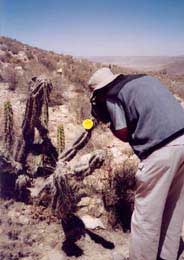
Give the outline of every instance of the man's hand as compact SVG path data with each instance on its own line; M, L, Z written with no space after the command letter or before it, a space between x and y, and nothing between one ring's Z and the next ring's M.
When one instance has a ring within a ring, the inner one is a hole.
M128 142L128 129L127 128L123 128L118 130L115 130L112 126L111 124L110 128L113 134L119 139L124 142Z

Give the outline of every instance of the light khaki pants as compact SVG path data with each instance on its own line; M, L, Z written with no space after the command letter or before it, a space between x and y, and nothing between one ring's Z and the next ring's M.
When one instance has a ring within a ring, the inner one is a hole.
M130 260L157 260L157 255L166 260L176 260L184 217L184 134L160 149L154 152L139 164L139 168L136 174L137 183L137 187L135 199L135 206L132 218L130 249Z

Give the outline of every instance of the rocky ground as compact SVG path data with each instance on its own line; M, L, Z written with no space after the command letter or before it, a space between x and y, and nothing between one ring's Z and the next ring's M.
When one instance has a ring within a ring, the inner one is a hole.
M32 205L26 205L20 202L16 202L12 200L0 200L0 207L1 214L0 225L0 260L7 260L61 260L76 259L75 257L67 257L61 249L62 243L64 239L64 234L58 220L52 215L50 211L42 207L39 208ZM90 239L88 235L76 243L84 252L83 256L82 256L77 259L85 260L122 260L124 256L128 256L128 246L130 234L128 233L124 233L120 228L113 230L109 228L101 229L92 230L96 233L115 244L115 248L112 250L105 249L100 245L96 244ZM184 259L184 254L180 259L180 260Z
M5 260L15 260L19 259L30 260L54 260L69 259L61 249L62 243L64 239L64 233L57 219L53 217L52 213L45 209L10 200L5 201L1 199L0 204L0 259ZM86 259L94 260L98 259L117 260L128 255L128 240L129 234L125 234L121 229L113 230L104 222L104 229L99 229L95 230L96 233L115 243L115 249L111 250L104 249L102 246L95 244L88 235L77 243L84 251L84 255L80 257L81 260ZM56 138L57 126L62 123L64 125L66 146L70 144L82 130L81 122L76 123L76 115L70 111L71 104L67 103L49 108L49 130L52 141L56 146L57 142ZM89 151L99 148L111 151L112 155L112 162L114 166L120 164L120 162L126 159L128 155L123 155L123 149L128 154L130 150L129 146L120 144L118 140L114 138L108 129L99 129L92 135L92 140L86 148L86 150L81 152L71 164L75 164L79 157ZM15 123L15 131L16 135L20 134L21 124L25 109L26 96L9 91L2 83L0 90L0 94L2 101L11 100L14 113ZM101 207L101 200L92 198L85 209L86 214L90 205L90 211L94 217L98 215L105 209ZM103 173L100 168L99 172L94 173L94 176L89 176L87 181L96 188L102 184L96 183L99 174L103 179ZM67 88L67 97L71 102L75 103L76 99L74 87L72 85ZM3 123L0 127L0 133L3 134ZM3 101L0 106L0 112L3 111ZM1 112L0 116L3 122L3 113ZM102 130L105 135L101 136ZM99 208L97 202L100 201ZM90 200L88 197L85 201ZM100 143L98 140L100 135Z
M75 259L75 257L68 258L61 249L64 236L62 229L57 219L53 217L49 211L43 208L37 208L31 205L26 205L23 203L10 200L5 201L1 200L1 204L0 208L1 210L0 233L0 259L5 260L60 260ZM89 237L88 234L77 243L85 253L79 259L83 260L94 260L99 259L114 260L112 259L120 260L124 255L128 256L128 242L129 234L125 233L120 229L116 230L104 229L106 230L98 229L97 228L96 233L115 243L115 249L111 250L105 249L99 245L95 244Z
M36 207L32 205L27 205L23 203L10 200L3 201L1 198L0 205L0 259L5 260L58 260L77 259L73 257L68 258L61 248L64 238L64 234L60 224L50 211L42 207ZM93 231L115 244L115 248L112 250L105 249L100 245L94 243L88 235L77 242L78 246L84 251L84 255L77 258L83 260L122 260L124 256L128 257L128 246L130 234L128 233L124 233L120 227L114 230L109 226L105 225L105 229L100 228ZM54 108L50 108L50 126L51 136L54 143L56 142L56 127L60 122L64 122L66 125L66 135L67 143L70 143L73 139L75 135L81 129L79 123L74 132L69 129L74 129L75 125L71 114L68 113L68 108L65 104ZM110 132L106 131L106 137L112 142L107 142L107 139L102 140L101 145L102 147L110 149L113 155L113 161L114 165L119 165L119 158L123 158L122 144L118 141L112 138ZM24 109L25 103L14 99L15 114L19 114L19 110ZM124 151L129 149L128 145L123 147ZM179 260L184 259L184 253L182 257ZM20 125L17 121L16 125ZM93 137L95 141L97 137ZM91 180L94 182L96 178ZM183 238L184 236L184 229L183 231Z

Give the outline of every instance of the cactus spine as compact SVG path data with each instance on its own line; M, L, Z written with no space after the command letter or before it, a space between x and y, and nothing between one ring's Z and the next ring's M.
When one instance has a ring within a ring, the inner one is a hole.
M57 148L59 155L65 148L65 140L64 129L63 125L59 125L57 129Z
M13 146L14 142L14 138L13 117L13 111L12 106L9 100L4 103L4 144L6 149L11 153L12 153Z

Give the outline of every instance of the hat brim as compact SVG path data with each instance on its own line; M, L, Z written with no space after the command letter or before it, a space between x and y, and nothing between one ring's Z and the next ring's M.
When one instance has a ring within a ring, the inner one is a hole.
M120 75L122 74L116 74L112 76L108 78L107 78L99 84L95 86L95 87L94 91L99 90L104 88L111 83Z

